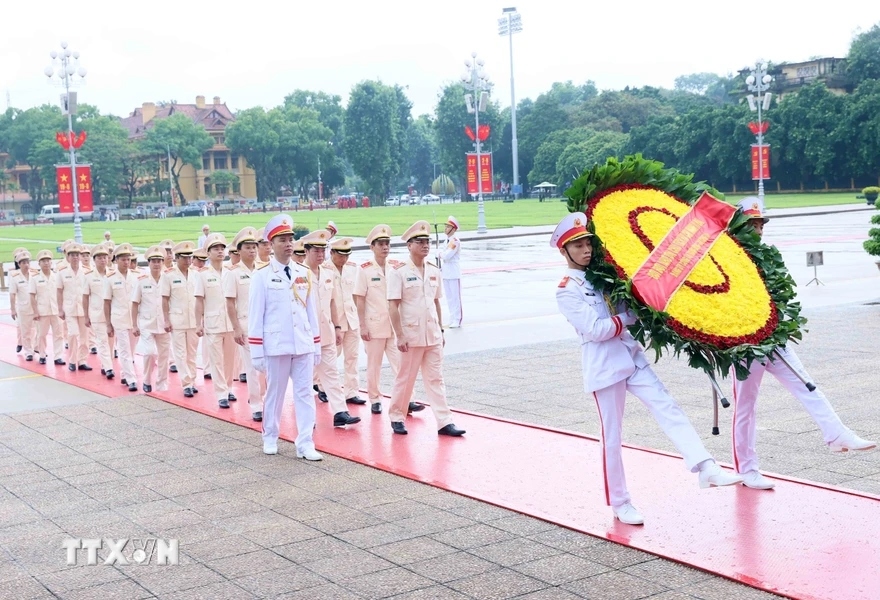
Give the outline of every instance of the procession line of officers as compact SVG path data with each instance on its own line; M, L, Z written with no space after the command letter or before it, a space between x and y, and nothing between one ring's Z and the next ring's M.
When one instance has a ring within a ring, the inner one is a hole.
M71 372L94 370L88 363L90 353L99 356L102 377L115 379L117 357L120 381L131 392L138 391L135 355L142 354L142 388L145 392L169 390L169 372L177 372L185 398L196 395L197 357L201 340L205 379L210 379L219 408L228 408L235 400L233 381L245 381L253 420L262 422L264 453L275 454L287 381L292 380L297 430L297 457L321 461L313 440L316 413L315 396L329 405L336 428L356 424L361 418L349 414L348 405L365 405L368 401L359 397L358 356L361 339L367 356L366 387L372 414L383 413L379 383L384 356L395 377L388 411L395 434L406 434L405 417L426 407L410 400L419 371L441 435L459 437L466 432L455 426L447 403L442 371L444 332L440 302L444 282L439 268L427 260L430 249L429 223L419 220L401 235L409 253L405 261L389 259L391 227L380 223L366 237L374 258L359 265L349 260L353 238L337 238L333 222L295 241L291 216L279 213L262 230L245 226L229 244L221 233L211 234L200 249L192 242L165 240L145 251L146 270L137 268L137 255L130 244L102 243L88 248L69 239L62 247L64 258L56 263L51 250L38 251L33 269L31 254L22 247L15 251L16 270L11 274L10 302L18 327L17 349L27 360L66 365ZM457 221L451 216L447 223L447 252L458 266ZM344 377L340 380L336 364L339 350L344 358ZM47 337L52 332L52 356L47 353Z

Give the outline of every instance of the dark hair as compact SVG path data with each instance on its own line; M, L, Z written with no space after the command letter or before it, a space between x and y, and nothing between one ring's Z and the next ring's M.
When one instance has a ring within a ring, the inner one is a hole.
M18 260L14 260L14 268L19 271L20 267Z

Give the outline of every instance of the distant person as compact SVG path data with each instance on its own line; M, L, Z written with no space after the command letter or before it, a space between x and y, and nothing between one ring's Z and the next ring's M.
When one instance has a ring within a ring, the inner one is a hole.
M210 228L208 224L204 224L202 228L202 235L198 239L198 248L204 248L205 243L207 239L210 234Z
M104 242L101 242L110 248L111 252L114 247L116 245L111 238L111 233L109 230L104 232Z
M449 309L449 328L459 328L462 323L461 282L460 258L461 242L456 234L459 228L459 223L454 216L449 216L445 225L445 232L447 239L446 249L440 255L440 262L444 291Z

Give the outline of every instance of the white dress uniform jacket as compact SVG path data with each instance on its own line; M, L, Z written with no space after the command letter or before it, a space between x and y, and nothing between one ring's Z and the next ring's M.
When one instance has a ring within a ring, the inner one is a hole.
M558 287L556 295L559 310L576 330L581 342L582 366L585 392L589 394L626 379L635 372L636 367L645 367L649 364L640 345L633 339L618 316L612 315L603 294L593 289L590 283L585 280L584 272L569 268Z
M359 329L359 321L356 304L353 297L357 276L358 266L352 261L347 261L341 272L332 264L327 268L335 274L336 296L337 300L336 309L336 321L341 327L343 332L348 331L355 331Z
M460 255L461 243L456 235L452 235L447 238L445 250L441 252L440 256L441 260L441 270L444 280L461 279L460 260Z

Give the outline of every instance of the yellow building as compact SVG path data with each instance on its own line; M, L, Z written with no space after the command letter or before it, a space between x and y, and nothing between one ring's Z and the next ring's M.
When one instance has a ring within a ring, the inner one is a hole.
M838 95L844 95L852 92L852 83L846 75L846 58L825 57L794 63L785 63L771 66L768 72L773 78L770 89L780 102L786 95L797 92L800 88L818 81L823 83L831 93ZM744 69L739 72L745 79L750 73L750 69ZM742 89L739 95L744 97L749 91Z
M146 102L121 121L122 125L128 130L130 139L142 138L153 122L180 113L187 115L197 124L201 124L214 139L214 146L203 154L201 169L195 169L190 165L184 165L180 173L179 182L181 190L187 201L216 199L222 196L211 181L212 173L222 170L234 172L240 179L225 196L228 199L249 199L257 197L255 172L248 167L244 158L233 154L225 144L225 127L236 119L221 98L214 96L212 104L206 104L204 96L197 96L195 104L168 103L158 105L152 102ZM160 162L159 177L168 181L167 160L163 157L157 157Z

